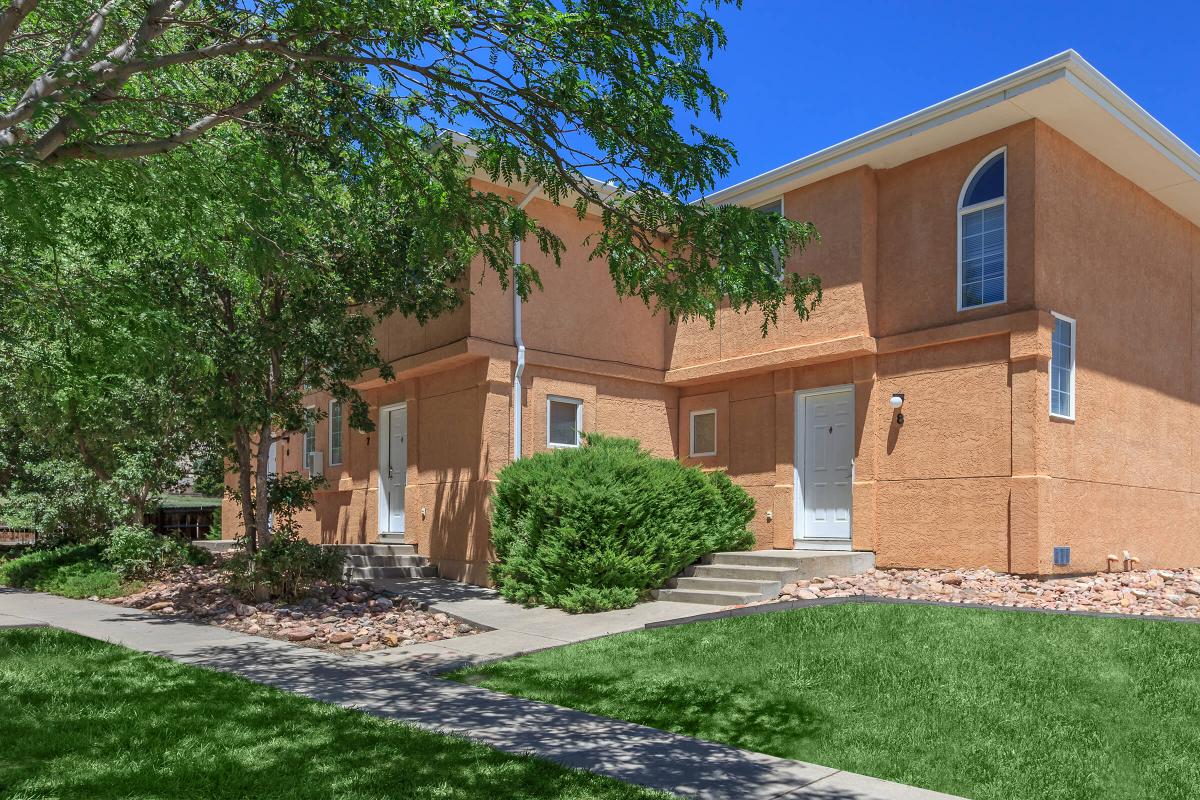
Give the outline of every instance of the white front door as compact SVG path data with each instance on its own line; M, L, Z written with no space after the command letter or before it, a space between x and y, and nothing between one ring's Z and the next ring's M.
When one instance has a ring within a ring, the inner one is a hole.
M405 404L384 407L380 411L380 492L379 529L381 534L405 532L404 496L407 470L407 409Z
M798 547L814 547L849 548L851 534L851 501L853 477L855 413L852 387L796 393L795 493L794 536Z

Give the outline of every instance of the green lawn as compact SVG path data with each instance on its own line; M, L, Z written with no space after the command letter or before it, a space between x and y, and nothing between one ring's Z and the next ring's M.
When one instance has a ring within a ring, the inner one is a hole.
M454 677L502 691L781 756L803 760L983 800L1195 798L1200 788L1200 625L905 605L852 604L776 613L625 634L480 667Z
M647 800L663 796L531 758L511 756L462 739L437 735L284 693L231 676L185 666L53 629L0 630L0 797L10 800L183 798L276 800L405 798L437 800L556 799Z

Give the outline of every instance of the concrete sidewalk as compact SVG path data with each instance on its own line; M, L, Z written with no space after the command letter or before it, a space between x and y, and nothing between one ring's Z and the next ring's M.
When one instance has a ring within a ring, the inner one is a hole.
M462 735L506 752L534 755L557 763L684 796L721 800L933 800L950 796L806 763L777 758L454 683L376 663L365 657L351 657L234 632L216 627L103 604L0 588L0 618L14 617L25 623L45 624L197 666L228 672L280 689L435 731Z
M659 601L643 602L631 608L599 613L572 615L558 609L539 607L528 608L506 601L495 590L434 578L402 580L372 580L373 587L427 604L432 611L446 613L492 630L480 634L371 652L363 656L372 662L432 674L622 632L643 629L646 625L694 616L699 608L694 604Z

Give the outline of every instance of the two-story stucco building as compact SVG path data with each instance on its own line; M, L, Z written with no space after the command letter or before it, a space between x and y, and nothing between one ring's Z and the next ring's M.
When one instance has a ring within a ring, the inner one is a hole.
M366 376L359 387L375 411L376 432L353 432L325 396L310 398L331 414L312 431L278 445L278 469L303 469L307 451L319 451L330 486L305 524L308 536L324 542L411 541L449 577L484 582L489 555L488 496L498 471L515 456L577 443L579 430L633 437L658 454L726 471L755 497L758 547L873 550L880 566L983 566L1019 573L1078 572L1105 568L1107 555L1130 551L1145 566L1200 565L1199 385L1200 157L1074 53L1068 52L718 193L709 201L770 208L817 225L823 240L786 265L822 277L825 299L808 322L786 317L763 339L758 318L722 311L714 328L704 323L673 325L635 301L617 299L604 264L588 262L584 246L569 248L561 268L528 251L546 286L520 307L489 279L455 312L424 327L397 317L380 326L379 341L398 378L387 384ZM581 242L596 224L534 196L528 208L570 245Z

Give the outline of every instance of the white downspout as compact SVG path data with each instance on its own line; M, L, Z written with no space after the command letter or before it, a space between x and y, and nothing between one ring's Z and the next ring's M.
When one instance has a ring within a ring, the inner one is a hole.
M521 253L522 241L514 238L513 249L513 263L514 267L512 284L513 304L513 328L514 342L517 351L513 385L513 457L515 461L522 457L522 435L523 415L522 400L523 396L522 379L526 361L526 349L523 341L522 328L522 299L517 290L517 271L521 263ZM540 189L540 183L534 185L518 204L516 209L523 210Z

